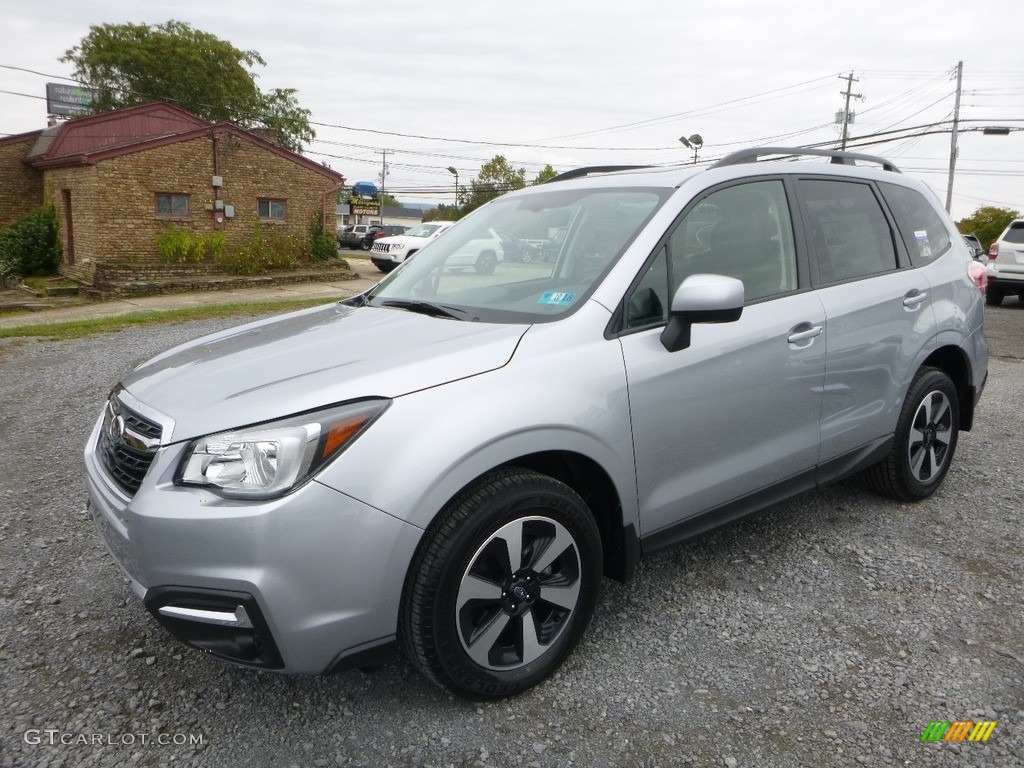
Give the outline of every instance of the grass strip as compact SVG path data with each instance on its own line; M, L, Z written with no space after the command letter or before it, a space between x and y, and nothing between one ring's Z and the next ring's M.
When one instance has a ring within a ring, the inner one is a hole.
M76 339L94 334L117 331L132 326L156 323L181 322L220 317L242 317L287 312L330 303L346 297L323 297L312 299L249 303L244 302L217 305L189 307L170 310L155 310L136 312L117 316L93 318L63 322L34 324L11 328L0 328L0 338L39 337L52 340Z

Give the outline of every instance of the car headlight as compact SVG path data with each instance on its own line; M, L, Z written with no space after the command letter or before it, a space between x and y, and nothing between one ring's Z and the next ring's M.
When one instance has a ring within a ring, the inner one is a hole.
M368 427L390 404L390 399L373 399L360 401L282 420L207 436L193 441L185 453L176 478L178 484L215 488L223 497L268 498L285 494L302 484L340 453Z

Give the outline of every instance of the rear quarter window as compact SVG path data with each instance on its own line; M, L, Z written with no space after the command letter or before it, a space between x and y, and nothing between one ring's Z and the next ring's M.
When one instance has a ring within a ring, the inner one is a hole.
M1014 221L1006 231L1002 239L1007 242L1018 244L1024 243L1024 220Z
M949 233L938 214L921 193L913 189L889 183L880 183L879 187L896 221L898 230L908 252L913 266L921 266L930 263L947 251L951 244Z

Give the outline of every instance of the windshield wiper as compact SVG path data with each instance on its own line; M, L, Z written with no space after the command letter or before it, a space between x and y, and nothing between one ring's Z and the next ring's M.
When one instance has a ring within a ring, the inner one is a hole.
M358 294L347 299L344 299L338 302L343 305L356 307L369 305L369 301L366 294Z
M393 307L430 316L460 320L469 319L475 321L479 319L468 312L459 308L439 305L424 301L404 300L393 299L380 302L380 306Z

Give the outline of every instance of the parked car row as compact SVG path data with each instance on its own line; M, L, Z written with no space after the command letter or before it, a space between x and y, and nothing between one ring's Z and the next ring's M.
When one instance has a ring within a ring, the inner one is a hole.
M358 249L368 251L377 238L400 235L407 231L406 227L397 225L360 224L356 225L348 225L338 232L338 242L339 248Z

